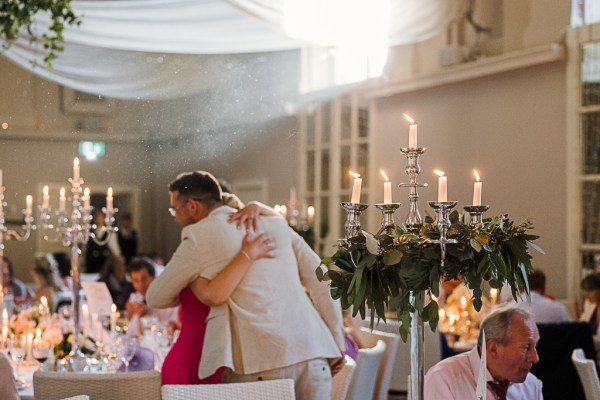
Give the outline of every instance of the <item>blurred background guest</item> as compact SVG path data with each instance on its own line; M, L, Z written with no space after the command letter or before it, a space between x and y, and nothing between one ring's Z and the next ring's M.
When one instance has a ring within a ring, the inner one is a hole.
M600 310L598 306L600 302L600 272L593 272L582 279L581 283L581 287L584 297L584 303L583 310L580 316L580 321L587 322L590 324L593 333L595 337L595 342L597 342L598 334L598 323L600 320L599 316ZM595 347L598 351L598 346Z
M13 294L15 304L20 304L24 302L27 296L26 288L24 283L18 279L14 277L14 273L13 264L11 260L7 257L3 256L1 260L2 266L3 282L5 294Z
M98 281L104 282L107 286L113 300L113 301L119 310L123 310L130 295L134 290L130 282L127 281L126 276L126 265L123 258L110 253L109 254L100 270L100 277Z
M546 282L546 276L541 270L535 269L529 276L529 285L531 298L531 302L524 301L520 301L519 304L530 309L534 315L536 323L553 323L570 322L572 319L566 307L561 303L552 299L545 294Z
M119 246L118 239L114 233L109 235L105 228L105 215L102 211L95 209L93 213L93 223L95 227L92 232L97 240L102 241L106 240L107 243L99 244L94 240L90 239L87 244L85 260L85 271L88 273L99 273L105 264L108 257L112 254L118 257L122 256L121 250Z
M66 291L66 289L62 283L58 269L58 265L56 261L50 253L45 254L37 254L34 260L34 267L32 273L33 279L37 286L35 293L35 298L38 303L42 297L46 297L50 310L55 310L55 308L62 292Z
M55 252L51 254L57 262L59 274L63 284L68 290L72 290L71 264L71 258L69 254L61 251L62 252Z
M120 219L119 229L117 233L119 246L126 263L129 264L132 258L138 255L138 239L136 230L133 227L133 216L129 213L124 213Z

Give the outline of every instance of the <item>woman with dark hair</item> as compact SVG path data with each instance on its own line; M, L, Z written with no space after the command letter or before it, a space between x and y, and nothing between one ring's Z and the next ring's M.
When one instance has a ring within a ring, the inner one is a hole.
M25 286L21 281L14 277L14 273L13 264L11 260L7 257L3 256L1 260L2 264L2 281L5 294L12 294L14 298L15 304L19 304L25 301L27 294Z
M580 285L585 299L582 313L580 317L580 321L587 322L591 325L593 333L595 336L598 330L600 319L600 309L598 306L600 303L600 272L594 272L584 277Z

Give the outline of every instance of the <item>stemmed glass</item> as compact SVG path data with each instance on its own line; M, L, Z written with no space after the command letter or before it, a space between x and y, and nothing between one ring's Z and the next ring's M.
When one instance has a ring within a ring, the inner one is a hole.
M33 342L32 354L35 359L40 363L40 369L43 369L44 364L49 357L51 352L51 345L41 339L35 339Z
M129 363L133 358L139 346L139 342L137 338L133 337L125 336L121 336L117 338L117 346L118 356L121 360L125 366L125 372L129 372Z
M25 359L27 352L27 340L25 335L18 337L12 337L10 340L9 350L11 357L16 364L17 368L16 370L17 380L19 380L21 376L20 371L21 362Z

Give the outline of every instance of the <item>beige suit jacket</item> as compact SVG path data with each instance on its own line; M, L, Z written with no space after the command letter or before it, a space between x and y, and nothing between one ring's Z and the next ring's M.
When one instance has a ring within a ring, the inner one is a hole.
M345 348L340 303L331 299L328 285L317 281L315 271L321 260L289 226L282 217L260 217L259 222L259 231L267 232L276 244L275 258L255 261L238 287L231 296L226 305L212 308L207 320L207 328L199 372L201 378L209 376L221 366L227 366L239 374L249 374L284 367L315 358L337 358ZM233 210L225 205L214 210L208 217L183 229L181 243L162 274L151 284L146 297L150 307L172 307L179 303L179 292L199 276L211 279L231 261L239 250L245 233L227 222L227 217Z

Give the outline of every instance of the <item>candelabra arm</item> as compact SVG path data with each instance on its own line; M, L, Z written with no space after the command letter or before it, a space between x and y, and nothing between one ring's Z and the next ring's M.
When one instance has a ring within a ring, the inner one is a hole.
M449 210L455 207L457 203L456 201L451 201L447 202L427 202L436 212L436 224L439 230L440 236L438 240L430 240L429 243L439 243L441 252L441 266L445 266L446 244L457 243L457 239L447 239L447 233L451 223L449 217Z

